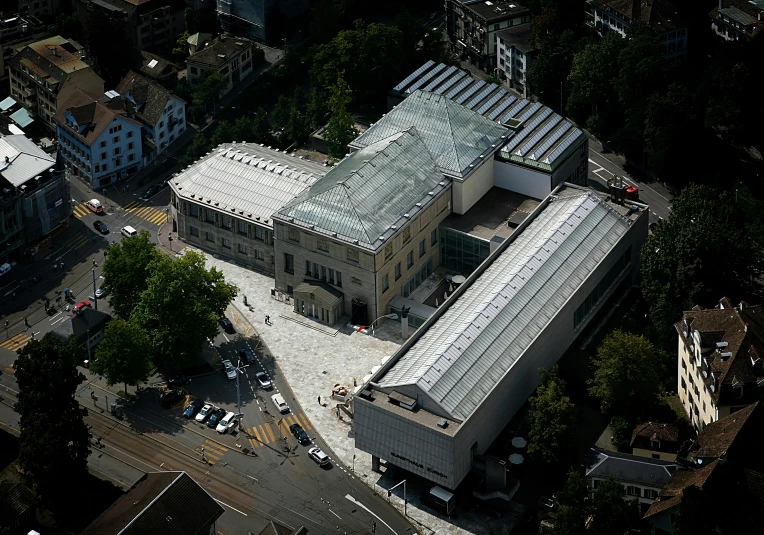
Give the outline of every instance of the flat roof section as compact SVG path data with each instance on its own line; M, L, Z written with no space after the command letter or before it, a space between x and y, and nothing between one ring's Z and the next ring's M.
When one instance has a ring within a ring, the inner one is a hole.
M440 225L490 241L495 235L506 239L515 229L516 225L510 227L508 223L517 221L520 216L523 220L530 215L541 202L525 196L499 187L492 187L465 215L451 214Z

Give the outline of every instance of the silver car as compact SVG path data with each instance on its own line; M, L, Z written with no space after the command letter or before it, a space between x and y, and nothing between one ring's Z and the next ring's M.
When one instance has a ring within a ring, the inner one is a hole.
M211 413L215 411L215 407L211 404L205 404L199 413L195 416L196 421L200 422L204 422L211 414Z
M256 378L261 387L266 390L269 390L273 387L272 382L267 374L263 372L257 372L255 375Z
M222 362L226 375L229 380L235 380L237 375L237 371L229 360L223 360Z

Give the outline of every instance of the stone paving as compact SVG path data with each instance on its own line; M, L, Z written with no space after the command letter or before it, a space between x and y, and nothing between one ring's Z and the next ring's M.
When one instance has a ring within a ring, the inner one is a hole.
M332 387L336 384L348 386L352 392L355 377L357 385L383 358L394 354L401 344L400 324L396 321L382 320L373 337L356 331L347 325L332 329L293 312L292 305L271 297L274 279L207 254L208 267L214 266L224 272L226 280L239 288L239 294L232 305L254 326L279 365L303 410L337 457L348 468L354 467L356 475L382 496L387 497L387 489L400 481L391 468L382 474L371 471L371 455L354 448L352 421L346 414L341 421L336 414L336 402L330 398ZM456 518L448 519L434 515L432 510L419 508L419 494L431 485L424 481L409 481L407 515L422 533L462 534L467 533L509 533L517 519L507 514L498 519L495 513L488 517L485 511L475 514L471 507L463 507ZM392 504L403 511L403 488L399 487L393 491ZM265 325L265 314L270 315L271 325ZM246 295L249 307L244 306L242 295ZM317 404L320 395L322 405Z

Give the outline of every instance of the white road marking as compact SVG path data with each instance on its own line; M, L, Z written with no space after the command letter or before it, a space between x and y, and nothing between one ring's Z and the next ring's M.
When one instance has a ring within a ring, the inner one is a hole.
M339 519L342 520L342 518L333 511L330 509L327 510L330 512Z
M370 514L376 518L389 529L392 533L397 534L390 526L374 513L359 501L349 494L344 497L353 503L367 511Z
M232 510L237 512L241 514L246 517L248 516L247 514L217 499L215 499L216 502L229 508Z

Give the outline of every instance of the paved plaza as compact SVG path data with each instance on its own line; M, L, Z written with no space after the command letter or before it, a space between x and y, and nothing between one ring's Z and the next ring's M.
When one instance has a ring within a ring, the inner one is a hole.
M360 385L365 376L386 357L393 355L402 343L399 321L382 319L373 336L359 332L345 324L332 328L295 313L291 305L271 295L275 283L272 278L241 267L231 262L206 255L209 267L213 266L223 271L228 282L236 285L240 291L233 305L255 328L273 355L304 411L343 465L368 484L382 496L387 497L387 490L407 476L396 477L394 467L381 474L371 471L371 455L354 448L352 419L341 410L342 420L337 417L337 402L331 398L332 387L338 384L348 387L352 393L354 383ZM463 507L456 518L447 520L434 515L432 509L420 508L419 495L433 485L423 481L409 481L407 491L408 502L407 516L420 526L421 533L457 534L472 533L507 534L517 519L509 514L497 519L495 514L487 518L485 513L477 515ZM403 512L403 486L393 490L392 503ZM271 325L265 325L265 315L270 315ZM249 306L244 306L244 294Z

